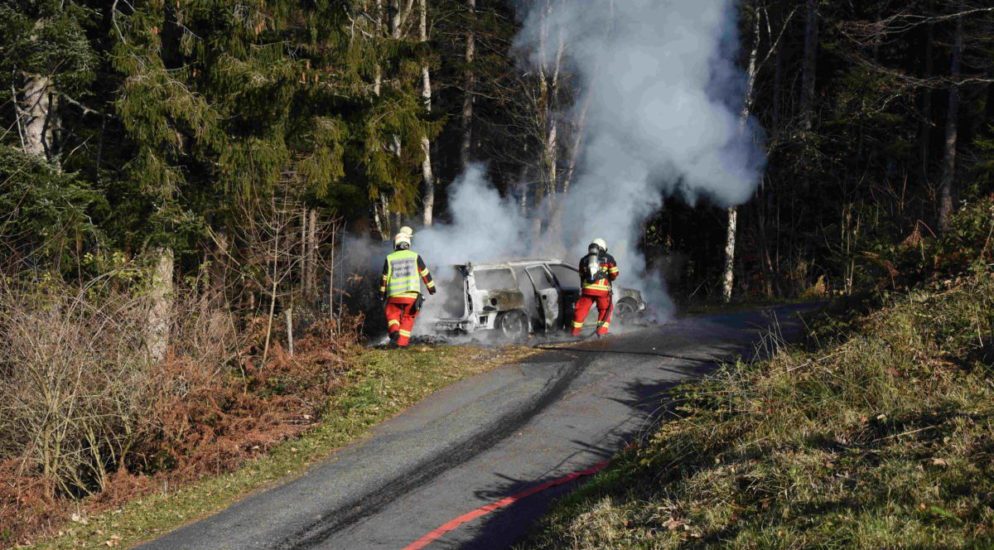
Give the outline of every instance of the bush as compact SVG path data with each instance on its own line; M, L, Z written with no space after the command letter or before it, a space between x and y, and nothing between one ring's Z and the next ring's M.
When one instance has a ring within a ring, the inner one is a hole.
M301 432L321 417L327 397L349 366L358 340L357 321L342 327L332 321L315 322L298 341L294 358L275 345L264 367L252 355L258 334L238 329L238 321L222 304L188 290L172 296L173 319L170 350L164 361L152 361L144 340L151 307L149 295L104 279L81 288L44 280L27 285L0 287L0 526L0 545L39 533L65 518L66 502L84 497L97 508L121 502L165 482L175 483L234 469L246 459L264 452L276 443Z
M49 285L33 291L7 290L0 298L0 356L3 362L0 384L0 415L5 419L0 427L0 458L20 457L40 473L50 492L78 495L102 490L109 483L109 473L128 460L132 447L153 430L151 404L153 366L140 340L147 305L141 300L115 292L95 300L88 296L92 288L74 292L65 287Z

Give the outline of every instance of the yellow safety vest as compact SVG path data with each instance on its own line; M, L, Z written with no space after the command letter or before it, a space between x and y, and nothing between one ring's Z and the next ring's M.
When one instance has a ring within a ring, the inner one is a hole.
M392 297L405 294L412 295L419 294L421 289L420 276L417 263L418 259L418 253L408 250L399 250L387 255L388 270L387 277L387 296Z

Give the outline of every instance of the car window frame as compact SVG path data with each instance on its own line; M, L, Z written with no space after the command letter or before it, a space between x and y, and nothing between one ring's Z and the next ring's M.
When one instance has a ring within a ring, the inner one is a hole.
M547 290L552 289L561 292L561 288L558 282L558 280L546 264L542 263L530 265L524 267L524 271L531 281L533 286L534 290L539 292L543 290ZM540 289L535 283L535 279L531 277L532 274L528 271L532 269L541 269L545 277L545 281L548 286Z
M561 292L567 289L579 291L581 286L580 283L580 277L578 269L560 261L561 262L548 262L543 264L549 272L553 276ZM552 270L551 266L560 266L566 268L576 276L576 281L575 285L564 285L554 270Z
M473 278L474 286L477 290L487 292L501 290L518 290L519 282L516 274L511 266L493 266L495 267L475 268L473 270ZM512 286L500 287L482 287L479 283L479 276L481 272L487 272L489 271L505 271L510 274L510 279L512 282Z

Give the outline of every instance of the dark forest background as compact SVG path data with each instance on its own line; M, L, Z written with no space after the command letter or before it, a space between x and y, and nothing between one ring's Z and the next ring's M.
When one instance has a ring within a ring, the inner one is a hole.
M4 271L85 280L138 261L182 282L223 261L240 267L238 294L247 307L261 307L275 260L267 243L281 231L293 269L286 279L316 297L327 285L320 282L332 225L386 239L402 224L417 225L448 217L445 188L472 160L486 161L493 182L527 210L546 196L564 189L581 146L582 122L561 117L576 96L571 76L523 70L511 45L519 24L511 0L168 1L23 1L0 5L0 99L0 201ZM848 293L868 263L899 243L941 233L961 201L989 193L994 161L994 12L980 0L844 2L745 0L741 3L742 70L754 69L755 85L747 105L766 131L768 166L761 187L749 203L739 208L734 296L794 297L813 287ZM677 299L720 297L728 220L724 209L672 199L645 227L643 248L666 272ZM560 136L550 143L551 126Z

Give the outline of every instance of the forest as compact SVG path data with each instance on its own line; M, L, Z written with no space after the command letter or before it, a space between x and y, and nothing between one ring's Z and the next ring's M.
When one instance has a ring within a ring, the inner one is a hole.
M282 427L286 415L319 416L321 397L363 338L363 317L373 299L367 266L378 268L394 234L405 224L420 232L458 222L455 184L476 166L501 202L527 223L513 237L544 253L543 239L559 230L578 234L565 240L633 233L628 254L639 257L635 277L661 277L677 306L837 297L898 290L938 258L924 254L924 243L988 227L994 193L994 10L986 0L763 0L715 1L732 14L713 48L728 58L727 76L713 67L703 77L706 92L717 79L728 83L714 98L747 150L761 151L750 186L738 195L697 189L679 174L649 173L630 217L570 219L569 198L592 186L583 174L604 150L602 102L589 89L599 73L614 75L628 61L608 58L609 67L581 62L588 49L569 33L570 0L2 0L0 8L0 475L0 520L14 518L0 533L0 545L58 525L61 501L112 494L124 475L200 477L234 425L192 429L219 410L225 418L276 410L285 415L250 427L267 433L263 448L297 432ZM611 38L638 6L650 6L662 21L681 17L688 3L605 0L582 22ZM190 401L220 391L216 412ZM307 366L289 365L296 353L317 358ZM225 457L231 468L247 455ZM680 140L680 126L665 130ZM303 406L287 396L299 391Z

